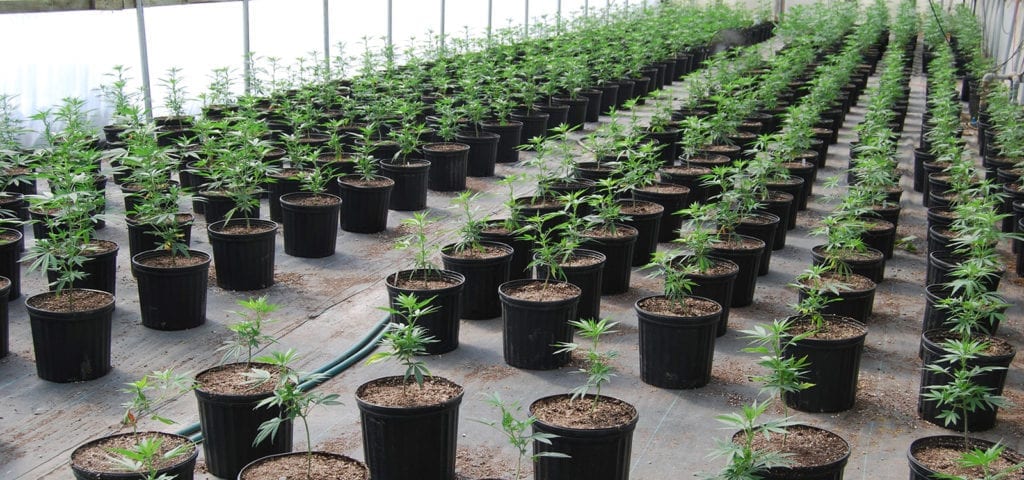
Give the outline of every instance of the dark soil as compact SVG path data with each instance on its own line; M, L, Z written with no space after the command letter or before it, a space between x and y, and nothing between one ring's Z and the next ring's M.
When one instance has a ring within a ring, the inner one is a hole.
M352 186L368 188L379 187L384 187L393 184L393 181L384 177L370 179L368 180L356 177L354 178L345 178L338 181Z
M640 189L640 191L664 194L680 194L689 193L690 189L684 186L669 184L656 184L647 186Z
M373 405L402 408L439 405L459 396L463 391L462 387L448 380L438 377L426 377L422 388L411 379L407 382L401 377L386 377L367 383L360 387L356 394L360 400Z
M713 277L727 274L738 270L738 266L732 263L728 263L724 261L720 261L716 259L711 259L713 265L707 270L696 274L693 276L702 276ZM693 262L688 260L684 257L680 257L673 263L682 268L688 266L688 264Z
M280 379L280 368L275 366L257 363L233 363L212 368L202 373L196 377L197 389L209 393L223 395L253 395L270 393L274 390ZM257 368L270 372L271 376L269 380L260 384L250 383L248 378L243 375Z
M984 471L980 468L964 468L959 461L965 450L942 445L933 445L918 449L913 452L913 456L923 465L935 472L967 478L984 478ZM995 472L1002 471L1024 461L1024 457L1014 452L1004 450L1003 454L989 466L989 472Z
M645 311L656 314L670 316L675 316L691 318L702 317L713 314L717 312L721 312L722 308L717 302L690 297L685 298L682 303L671 300L663 296L657 296L643 299L639 303L639 307Z
M667 167L660 170L670 174L681 175L701 175L711 173L709 168L697 166L676 166L672 167Z
M787 428L787 435L773 435L769 438L759 434L753 442L754 449L778 452L787 454L792 467L809 467L826 465L837 461L849 452L849 447L839 436L829 431L798 425ZM738 437L734 437L734 441L738 441Z
M456 285L457 283L451 280L436 275L426 274L416 272L411 275L396 275L393 277L392 284L399 289L412 290L439 290Z
M240 478L244 480L364 480L370 477L365 466L354 460L344 457L329 455L318 452L313 452L311 468L307 477L307 457L305 453L300 452L296 454L278 457L260 463L246 470Z
M521 300L539 302L553 302L568 299L581 294L580 289L574 285L560 282L552 282L546 283L542 281L535 281L512 288L505 289L504 293L509 296Z
M774 220L765 215L758 215L754 215L746 216L741 219L741 223L745 224L766 225L772 223Z
M423 146L424 150L439 152L448 152L461 151L466 149L466 145L458 143L434 143Z
M1008 355L1014 352L1015 348L1008 342L998 337L985 336L979 335L975 338L988 342L988 348L981 353L981 355L994 357ZM936 344L941 344L948 340L958 340L959 336L953 332L943 331L932 331L927 334L926 338Z
M808 319L798 319L791 323L788 332L793 335L797 335L808 332L815 332L807 338L822 340L840 340L854 338L858 337L865 332L866 328L851 322L830 321L828 316L822 327L816 330L816 326Z
M530 413L545 423L566 428L591 429L610 428L627 424L637 417L638 413L634 407L618 399L602 396L594 409L594 397L590 395L573 401L569 395L562 395L539 400L531 406Z
M28 304L33 307L44 311L64 313L77 312L84 312L99 309L108 305L114 301L113 296L108 293L92 290L83 290L73 289L64 291L59 295L55 292L49 292L32 297L28 300Z
M7 244L18 240L22 236L16 231L4 230L6 231L0 231L0 245Z
M827 290L831 287L840 287L840 291L861 292L870 290L876 288L876 284L868 278L857 274L842 275L835 272L824 272L821 279L817 281L812 285L800 280L800 284L810 287Z
M181 268L193 266L201 264L207 261L209 257L202 255L189 255L191 256L176 255L172 256L169 252L164 255L151 257L143 259L138 262L144 265L155 268Z
M593 265L600 263L602 259L591 256L574 255L564 262L559 263L560 266L565 267L581 267Z
M290 203L302 206L328 206L340 203L339 199L336 197L311 193L306 195L295 195L288 198L288 203Z
M621 204L621 213L628 215L647 215L659 213L664 211L664 206L653 202L630 202L628 201Z
M727 250L755 250L764 246L764 242L755 239L732 236L728 236L725 240L718 240L713 243L713 248Z
M243 220L236 220L227 222L218 228L212 228L218 233L228 235L253 235L267 232L272 230L276 227L262 222L254 222L250 223Z
M141 432L137 434L116 436L96 442L88 447L77 450L72 456L71 460L74 465L88 471L114 473L127 471L113 464L110 458L112 449L118 448L125 449L133 448L139 441L148 437L159 436L161 440L160 457L175 448L188 443L187 439L155 432ZM195 446L193 445L187 452L171 459L160 458L156 464L157 468L161 469L177 465L189 458Z
M96 256L114 251L118 249L118 245L114 242L95 239L91 241L84 247L83 252L86 256Z
M556 199L544 197L531 197L519 200L516 202L526 206L537 208L547 208L562 207L563 203Z
M600 226L583 232L582 236L589 238L625 238L638 235L637 229L622 225L618 225L613 232L608 226Z
M842 251L834 250L836 251L826 252L821 244L812 248L814 252L824 257L832 256L840 260L857 262L860 261L876 261L881 259L884 255L878 251L866 251L862 252L850 250Z
M301 172L305 171L304 169L292 168L283 168L274 173L269 175L270 176L277 179L298 179Z
M447 256L464 259L486 259L503 257L509 255L509 251L503 248L493 245L481 245L481 249L466 248L460 252L455 252L454 248L448 249L444 252Z

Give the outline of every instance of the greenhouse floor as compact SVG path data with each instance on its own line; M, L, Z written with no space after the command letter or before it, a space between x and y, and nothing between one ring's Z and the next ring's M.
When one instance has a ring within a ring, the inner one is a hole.
M270 330L280 340L275 349L295 348L301 354L299 369L313 370L351 347L384 317L377 307L386 304L385 275L411 266L410 254L392 248L406 231L399 223L412 214L392 211L387 232L373 236L340 232L337 255L322 260L289 258L278 240L275 286L258 292L228 292L210 285L206 325L189 331L161 332L140 325L137 293L130 271L121 195L113 185L108 193L110 220L98 236L121 244L113 341L113 372L89 383L55 384L37 379L24 300L11 302L11 354L0 362L0 412L0 479L70 478L69 452L82 442L120 430L122 386L153 370L199 371L216 364L238 300L264 295L281 307ZM722 461L707 459L715 441L732 434L714 419L758 397L758 385L749 379L760 372L755 355L740 352L747 344L738 330L789 315L797 293L785 286L811 262L810 248L821 241L808 235L816 220L829 212L828 191L821 182L845 170L849 142L864 110L854 106L819 178L809 209L799 214L797 228L789 232L786 248L772 253L771 273L759 278L753 306L732 310L729 332L718 340L711 384L701 389L675 391L651 387L640 381L637 348L637 322L631 306L639 297L660 293L662 282L635 268L629 292L602 298L602 314L620 323L605 345L621 354L615 361L617 375L603 393L631 402L641 414L633 439L631 479L681 478L715 471ZM826 428L843 436L852 445L846 479L907 478L906 449L915 438L948 432L916 418L919 365L917 354L924 298L925 258L925 213L920 193L912 191L912 149L919 135L925 85L923 76L913 75L910 112L900 144L904 192L898 237L913 237L887 264L886 280L879 285L862 362L857 403L852 410L836 414L792 413L797 420ZM466 479L510 474L516 456L499 432L472 420L499 418L482 397L493 392L525 406L541 396L566 392L584 379L572 366L552 371L527 371L506 366L502 358L501 320L463 321L459 348L450 353L425 359L432 371L466 387L460 415L459 474ZM353 394L358 385L377 377L402 373L397 364L357 365L318 388L341 395L344 405L317 409L312 415L314 447L363 459L358 413ZM1000 245L1009 269L1000 290L1013 306L999 332L1015 346L1024 345L1024 330L1019 321L1024 290L1014 271L1009 245ZM997 426L979 437L1002 441L1018 451L1024 450L1024 409L1011 407L1000 411ZM429 193L428 202L438 245L454 239L457 213L447 207L454 194ZM159 413L179 423L171 427L147 421L142 428L175 430L198 420L194 397L189 393L165 405ZM469 188L483 193L480 213L501 216L504 191L494 178L470 179ZM1005 395L1016 405L1024 404L1024 359L1018 357L1010 370ZM22 289L26 296L45 290L41 275L24 271ZM195 249L209 251L203 220L197 220L192 241ZM518 165L498 165L497 176L527 171ZM297 426L295 448L304 448L305 436ZM203 472L201 454L197 478L214 478ZM975 131L966 127L964 136L973 143ZM516 194L528 194L530 189L524 181ZM669 88L681 93L682 81Z

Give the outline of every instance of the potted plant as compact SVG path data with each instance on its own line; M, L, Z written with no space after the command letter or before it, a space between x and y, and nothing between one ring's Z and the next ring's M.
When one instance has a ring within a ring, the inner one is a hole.
M606 319L598 320L588 319L570 322L589 343L585 353L585 362L580 371L586 375L586 381L568 394L544 397L533 402L528 411L538 419L533 425L534 432L556 435L548 442L534 441L534 452L557 452L566 456L545 456L538 458L535 464L535 477L540 478L595 478L626 479L629 475L632 434L639 417L637 409L628 403L608 396L601 396L601 389L615 373L609 361L616 356L615 352L600 351L600 336L610 333L616 324ZM559 343L559 352L572 352L580 348L577 343Z
M460 210L463 218L459 233L460 237L457 242L442 247L441 251L444 268L465 276L466 282L461 302L462 317L468 319L485 319L498 317L502 312L497 293L498 287L509 279L509 268L513 252L512 247L501 243L484 241L481 234L486 224L486 219L476 217L475 204L479 197L469 191L465 191L452 200L452 205Z
M633 305L637 315L639 328L641 378L646 383L663 388L698 388L710 382L716 336L723 307L713 300L691 295L694 282L689 274L697 268L693 263L681 264L678 259L682 252L655 252L647 268L656 269L650 276L664 276L665 294L643 297Z
M406 324L391 323L380 342L388 348L369 356L367 363L375 363L391 358L406 367L404 375L378 378L360 385L355 394L360 413L365 458L372 478L441 480L453 478L455 469L455 456L457 441L458 410L463 396L463 388L451 381L431 374L425 363L416 357L425 353L425 345L433 340L416 322L417 311L408 312Z
M421 158L411 158L417 154L421 146L421 138L426 128L423 124L406 123L399 128L390 130L388 136L397 144L398 150L392 158L380 160L380 167L384 176L392 179L395 183L390 199L389 207L391 210L406 211L421 210L426 207L428 176L430 162Z
M268 420L283 416L280 408L256 408L262 401L271 397L283 371L274 365L254 362L254 354L266 344L275 343L276 339L266 333L265 328L275 321L271 316L279 307L264 296L237 301L242 310L233 312L239 319L227 327L233 335L218 349L224 352L220 365L204 370L195 376L195 391L203 440L204 458L207 470L212 474L224 478L235 478L245 465L259 458L291 451L292 430L289 422L269 442L253 443L261 425ZM248 376L255 367L269 372L273 378L266 382L252 382Z
M274 416L260 424L253 443L257 445L269 439L275 439L283 426L290 431L297 418L302 421L306 435L307 451L276 454L257 459L243 467L237 477L242 480L253 480L277 476L284 472L290 477L314 480L313 469L331 471L335 478L346 480L366 480L370 478L365 465L344 455L327 452L314 451L309 425L309 416L315 407L338 405L339 394L308 391L302 387L302 380L315 380L324 378L323 374L301 374L288 366L296 356L294 349L257 358L257 362L269 364L280 371L275 373L259 368L253 370L249 375L252 384L274 384L273 395L263 399L257 405L257 409L265 408L281 412L281 416Z
M185 436L153 431L138 431L139 421L148 418L168 425L176 422L157 414L157 408L167 401L188 391L193 387L191 380L187 374L178 374L170 369L160 371L154 371L133 382L128 383L123 392L130 394L132 398L123 404L125 411L121 424L132 428L131 432L111 435L87 442L76 448L71 455L71 468L76 480L98 480L106 478L125 478L152 479L171 478L179 480L192 480L199 449Z
M710 226L714 205L704 204L695 204L686 209L681 210L675 214L687 219L680 231L680 237L674 241L684 247L683 254L674 260L679 265L678 270L683 272L688 279L692 281L691 293L714 301L722 305L722 311L716 332L718 337L727 333L729 312L734 292L735 282L739 272L739 266L733 261L713 256L713 246L717 237L715 229Z
M388 276L385 281L392 310L401 311L410 298L430 299L430 311L419 311L417 322L428 334L436 340L425 345L425 349L428 354L439 354L451 351L458 347L463 291L467 279L458 272L440 269L431 261L431 257L440 249L433 243L428 235L428 230L433 221L426 212L415 212L412 217L404 220L402 224L412 229L411 233L399 239L396 249L413 249L413 269L399 271Z
M472 89L460 98L464 103L457 112L460 117L464 116L469 124L458 132L455 137L456 141L470 146L467 171L467 175L471 177L489 177L494 175L494 167L497 159L498 145L501 137L496 133L481 129L480 125L487 113L487 109L478 98L473 97Z
M500 421L480 419L476 421L502 432L506 440L518 453L517 459L512 478L521 479L524 473L523 463L527 456L527 452L535 442L549 444L554 435L541 432L533 431L532 426L537 420L533 415L521 420L515 416L522 409L518 402L507 403L495 392L486 398L486 402L500 411L501 417ZM527 458L534 464L540 457L555 457L566 458L564 453L550 452L535 452Z
M432 164L428 172L428 189L436 191L460 191L465 189L469 158L470 146L464 143L456 142L460 119L459 112L453 104L452 99L439 99L433 106L438 121L434 126L436 135L441 141L428 143L422 146L424 158Z
M153 231L160 240L161 248L133 255L131 265L131 272L137 281L142 322L144 326L160 330L177 330L193 328L204 323L206 319L207 292L209 280L209 267L212 257L207 253L189 249L175 224L167 221L153 223Z
M336 248L341 206L342 202L340 197L326 193L326 186L331 179L323 168L317 167L300 173L302 192L286 193L279 198L281 204L285 254L306 258L321 258L333 255Z
M593 225L581 233L584 240L583 246L606 255L606 262L602 280L602 295L610 295L624 292L629 289L633 262L633 253L639 233L636 228L621 223L629 217L622 213L622 206L616 199L618 181L611 178L598 181L599 192L589 197L588 202L592 210Z
M354 174L342 177L337 180L341 190L342 203L340 225L342 230L357 233L376 233L387 229L387 223L389 199L395 182L389 178L378 175L376 162L372 155L372 148L370 144L376 125L370 124L362 129L360 134L361 142L357 143L355 160L356 165Z

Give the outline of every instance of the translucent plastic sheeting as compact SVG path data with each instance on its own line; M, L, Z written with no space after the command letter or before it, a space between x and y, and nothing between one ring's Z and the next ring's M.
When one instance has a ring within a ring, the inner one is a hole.
M40 110L57 104L65 97L87 98L97 126L107 123L110 109L99 98L99 85L111 82L106 76L115 64L127 66L134 90L141 90L141 71L135 10L13 14L0 16L0 59L5 67L0 74L0 92L18 95L20 110L25 118ZM146 7L145 14L154 115L167 114L163 106L166 93L161 81L172 66L180 68L191 112L197 112L202 105L197 96L208 88L214 68L229 68L235 80L234 90L241 94L244 63L242 2ZM305 57L307 62L323 58L323 0L250 0L250 47L259 65L265 67L268 58L276 58L279 64L295 64L297 57ZM329 13L331 56L359 57L365 39L374 47L382 46L387 33L387 1L330 0ZM413 41L421 44L441 32L441 0L393 0L393 40L399 52ZM446 36L486 36L488 4L485 0L446 0ZM493 0L493 29L520 27L525 16L525 0ZM530 18L545 16L552 20L558 10L558 0L530 0ZM560 7L565 17L583 12L584 0L563 0ZM607 5L607 0L590 0L590 13L595 14ZM36 140L32 134L25 139L29 145ZM640 6L641 0L632 0L631 5ZM622 0L610 4L623 5Z

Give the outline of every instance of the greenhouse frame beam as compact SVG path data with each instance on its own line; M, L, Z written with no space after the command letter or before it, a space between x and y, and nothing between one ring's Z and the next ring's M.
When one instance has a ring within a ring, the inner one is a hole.
M136 12L139 43L140 60L143 89L143 98L146 118L151 121L153 117L152 98L152 93L149 68L148 45L145 24L144 7L142 2L136 4Z
M0 14L29 13L92 10L117 10L136 9L137 2L133 0L0 0ZM194 4L236 2L240 0L144 0L143 4L147 7Z

